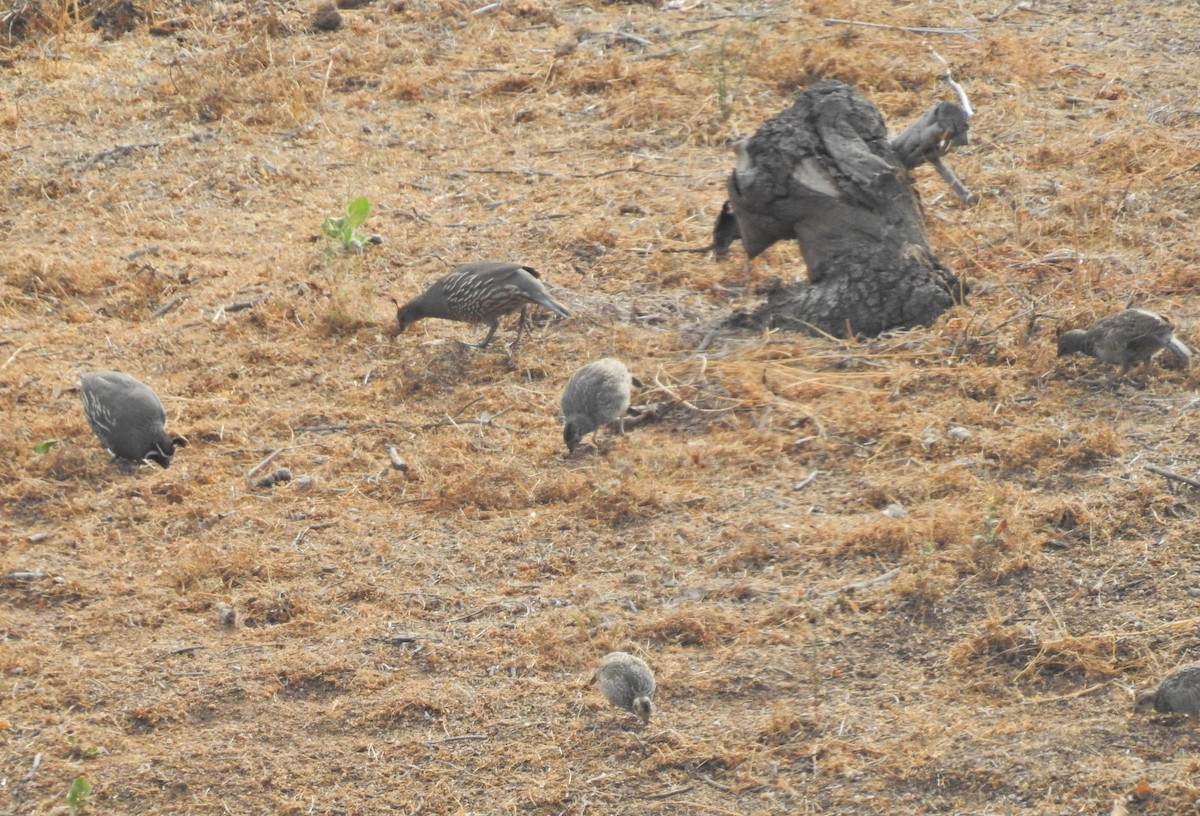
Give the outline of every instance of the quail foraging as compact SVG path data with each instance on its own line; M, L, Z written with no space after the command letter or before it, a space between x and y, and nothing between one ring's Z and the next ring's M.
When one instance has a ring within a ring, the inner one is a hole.
M119 459L136 462L150 459L164 468L169 467L175 448L186 446L186 438L170 436L165 429L165 411L159 399L149 387L128 374L112 371L99 371L82 375L80 382L80 394L88 423L103 445Z
M570 454L588 433L598 433L602 426L615 421L619 423L619 432L624 434L624 416L630 405L632 377L625 364L615 358L602 358L578 369L570 378L561 399L561 411L564 422L563 438Z
M1164 677L1157 687L1139 692L1135 700L1135 713L1146 714L1151 712L1184 714L1193 719L1200 716L1200 663L1193 663L1182 666Z
M1139 309L1127 309L1099 319L1087 330L1075 329L1061 333L1057 339L1058 357L1073 353L1085 353L1105 363L1120 366L1120 376L1124 376L1134 365L1141 363L1148 373L1151 360L1164 347L1188 361L1192 353L1174 334L1171 322L1156 313Z
M652 671L642 659L628 653L619 651L607 654L602 660L592 680L598 683L602 692L610 703L639 716L644 723L648 723L653 710L651 699L654 694L656 686Z
M462 265L430 286L425 292L397 309L398 334L414 323L424 318L437 318L462 322L487 324L490 330L479 344L464 344L479 349L485 348L492 340L502 317L519 310L520 316L515 344L519 343L526 321L526 308L531 302L566 318L570 312L551 298L539 280L540 274L530 267L500 262L476 262Z

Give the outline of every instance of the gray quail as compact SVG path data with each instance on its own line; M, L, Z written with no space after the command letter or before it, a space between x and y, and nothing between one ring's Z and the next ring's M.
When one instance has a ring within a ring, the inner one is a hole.
M128 374L114 371L99 371L82 375L79 389L86 417L90 426L104 446L118 458L133 462L139 462L149 459L164 468L169 467L176 448L186 446L185 438L170 436L164 427L166 418L165 411L159 399L149 387Z
M647 724L653 711L652 698L656 688L654 676L648 665L641 659L625 652L608 653L602 660L593 677L608 701L612 704L639 716Z
M526 307L532 303L565 317L569 315L568 310L551 298L539 280L539 273L530 267L500 262L476 262L462 265L430 286L424 293L397 308L398 334L414 323L424 318L437 318L462 322L487 324L490 330L479 344L465 344L481 350L492 341L502 317L519 310L521 315L514 345L520 341L526 320Z
M624 416L630 405L632 377L624 363L613 358L602 358L578 369L570 378L561 399L561 411L564 422L563 437L569 453L573 453L583 438L589 433L598 433L601 426L614 422L619 422L619 432L624 433Z
M1134 365L1141 363L1148 373L1151 359L1164 348L1189 361L1192 353L1174 334L1171 322L1156 313L1139 309L1127 309L1099 319L1087 330L1076 329L1060 333L1057 339L1058 357L1073 353L1085 353L1105 363L1120 366L1120 376L1124 376Z
M1200 717L1200 663L1193 663L1182 666L1164 677L1157 687L1141 691L1135 698L1135 713L1146 714L1151 712L1184 714L1191 718Z

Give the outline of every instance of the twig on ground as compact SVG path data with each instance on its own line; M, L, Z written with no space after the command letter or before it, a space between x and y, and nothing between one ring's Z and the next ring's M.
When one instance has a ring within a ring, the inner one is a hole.
M847 584L837 589L822 593L816 596L817 599L824 599L872 587L891 580L897 576L900 572L900 568L896 568L873 578Z
M1196 488L1200 488L1200 480L1179 474L1169 470L1153 465L1144 465L1145 470L1154 473L1170 480L1181 482L1188 485Z
M18 355L29 348L30 348L29 344L18 348L7 358L3 364L0 364L0 370L4 369L13 362Z
M180 296L175 298L153 311L150 316L151 320L161 317L174 309L188 299L186 296Z
M454 742L465 741L485 741L488 739L487 735L479 734L469 734L465 735L457 735L431 740L424 741L424 745L435 745Z
M259 471L271 462L281 453L288 449L287 447L279 447L262 460L245 474L245 478L250 479Z
M687 785L655 793L645 794L640 798L648 800L659 800L689 792L694 790L695 785Z
M396 446L388 445L388 456L393 468L402 472L407 472L409 466L399 454Z
M961 36L973 40L978 39L969 29L931 27L911 27L861 21L832 18L825 18L823 21L825 25L847 25L920 34L931 34Z
M100 162L113 158L128 156L135 150L147 150L162 147L162 142L152 142L150 143L117 145L109 149L95 154L81 166L79 172L86 171Z

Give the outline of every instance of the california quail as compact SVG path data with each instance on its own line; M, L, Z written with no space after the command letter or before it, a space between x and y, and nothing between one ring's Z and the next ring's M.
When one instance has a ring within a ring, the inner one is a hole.
M1172 324L1160 315L1142 309L1127 309L1099 319L1087 330L1075 329L1061 333L1057 339L1058 355L1062 356L1077 352L1091 355L1104 363L1120 365L1120 376L1124 376L1132 366L1142 363L1148 373L1151 358L1166 347L1179 356L1190 360L1191 352L1174 334Z
M80 382L80 394L88 423L106 449L120 459L136 462L150 459L164 468L169 467L176 447L187 446L184 438L170 436L164 428L166 416L161 402L150 388L128 374L112 371L99 371L82 375Z
M1200 717L1200 663L1192 663L1180 667L1163 678L1158 686L1138 693L1135 700L1135 713L1146 714L1151 712L1184 714L1191 718Z
M615 358L603 358L579 368L570 378L561 399L561 412L564 420L563 437L569 453L573 453L585 435L598 432L601 426L615 421L619 423L620 434L624 432L624 416L630 404L632 377L625 364Z
M533 303L565 317L569 315L568 310L553 300L539 281L539 273L530 267L510 263L479 262L462 265L430 286L424 293L397 308L398 333L405 331L410 325L424 318L437 318L470 323L483 323L490 327L483 341L471 347L482 349L490 343L498 327L500 318L519 309L521 314L515 343L519 343L525 324L526 305Z
M653 710L651 699L656 687L654 676L648 665L641 659L625 652L618 651L607 654L602 660L593 678L593 682L597 682L609 702L639 716L644 723L648 723Z

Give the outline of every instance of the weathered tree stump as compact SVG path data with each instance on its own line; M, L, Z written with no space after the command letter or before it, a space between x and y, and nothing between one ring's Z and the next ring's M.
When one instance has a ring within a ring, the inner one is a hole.
M754 136L736 145L737 164L727 183L728 201L714 227L714 247L719 255L738 236L752 259L781 239L796 238L808 270L807 284L775 287L762 307L732 317L732 325L794 329L840 336L876 335L889 329L928 325L963 297L964 288L954 274L940 263L928 245L923 218L906 168L939 158L949 145L965 142L966 116L956 117L952 102L936 106L890 144L879 111L847 84L825 80L799 95L793 107L762 125Z

